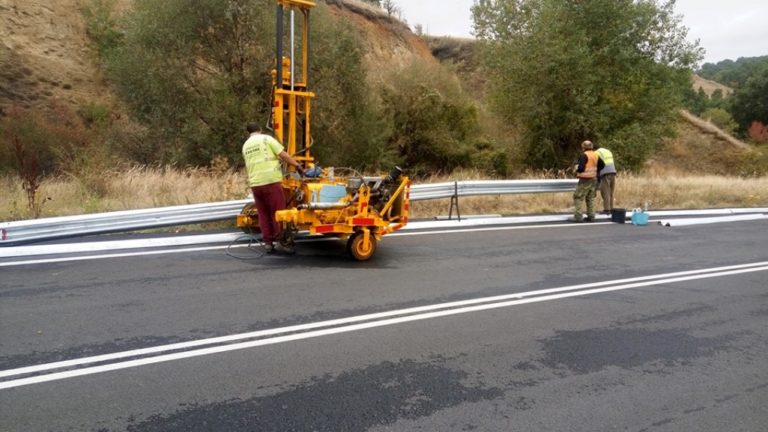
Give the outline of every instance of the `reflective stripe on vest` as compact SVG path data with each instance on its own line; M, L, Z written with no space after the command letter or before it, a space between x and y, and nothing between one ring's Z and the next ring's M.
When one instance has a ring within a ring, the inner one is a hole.
M598 155L603 161L605 165L613 165L614 163L614 159L611 151L607 149L603 148L601 148L595 151Z
M584 152L587 157L587 163L586 161L584 172L580 173L577 173L577 178L592 179L597 177L597 166L598 156L593 150L588 150Z

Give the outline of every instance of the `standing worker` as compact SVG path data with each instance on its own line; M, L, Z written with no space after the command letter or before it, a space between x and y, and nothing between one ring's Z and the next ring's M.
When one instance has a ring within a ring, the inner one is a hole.
M578 184L573 196L574 202L574 222L582 222L582 212L581 210L582 202L586 200L587 212L587 217L583 220L592 223L595 219L594 200L596 195L598 171L603 169L604 165L593 150L593 145L591 141L586 140L581 143L581 148L582 152L578 159L578 163L575 168L578 179Z
M611 151L596 144L595 145L595 153L597 153L599 160L603 162L605 168L598 170L598 185L603 203L603 214L611 214L613 209L615 185L616 169L613 155Z
M282 227L275 219L276 212L285 209L286 205L282 184L283 175L280 160L295 167L298 172L303 175L303 168L285 151L283 146L273 137L263 134L260 126L254 122L247 124L247 131L251 134L242 147L242 152L248 176L248 184L252 191L255 204L259 217L259 225L267 253L280 252L292 255L295 251L292 247L283 243Z

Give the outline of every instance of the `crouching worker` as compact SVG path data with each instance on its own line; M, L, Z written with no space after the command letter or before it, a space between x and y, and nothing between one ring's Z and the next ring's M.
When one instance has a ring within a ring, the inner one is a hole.
M291 246L283 243L282 227L275 219L277 211L285 209L286 205L282 184L283 177L281 165L281 161L295 167L299 173L303 173L301 166L285 151L283 146L274 138L262 133L261 127L256 123L249 123L246 128L250 135L242 147L242 152L248 177L248 184L251 189L259 218L259 225L267 253L281 252L292 255L295 251Z

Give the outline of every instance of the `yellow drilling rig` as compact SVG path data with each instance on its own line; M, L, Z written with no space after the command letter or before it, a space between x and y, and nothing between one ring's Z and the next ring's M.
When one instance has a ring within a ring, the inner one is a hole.
M277 0L276 66L272 73L272 104L271 127L276 138L293 158L305 166L305 176L300 176L293 167L285 166L282 184L288 208L277 212L276 219L283 226L287 241L292 243L298 231L307 231L312 235L332 236L346 241L347 252L356 260L365 261L372 257L382 236L400 229L408 223L410 181L397 166L387 174L380 176L366 176L355 174L343 177L334 175L334 167L322 168L317 166L311 150L313 145L310 126L311 102L315 94L309 90L310 48L310 11L315 5L315 0ZM237 226L247 232L259 231L258 216L254 204L247 204L237 218ZM296 36L297 20L301 31L300 40ZM286 54L284 44L287 39L289 47ZM297 58L297 45L300 52Z

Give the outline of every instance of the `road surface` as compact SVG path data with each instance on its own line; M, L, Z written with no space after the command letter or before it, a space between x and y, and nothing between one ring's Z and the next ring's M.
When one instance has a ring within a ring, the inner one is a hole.
M451 230L385 237L371 262L350 262L340 242L302 242L295 257L263 256L244 248L226 250L151 251L146 255L15 265L0 260L0 431L698 431L765 431L768 420L768 224L764 221L678 227L593 224Z

